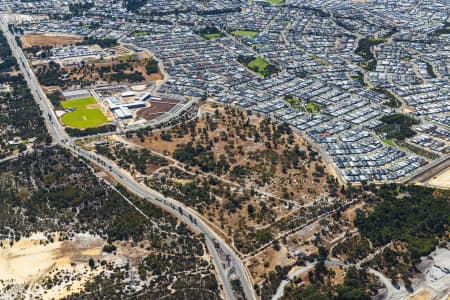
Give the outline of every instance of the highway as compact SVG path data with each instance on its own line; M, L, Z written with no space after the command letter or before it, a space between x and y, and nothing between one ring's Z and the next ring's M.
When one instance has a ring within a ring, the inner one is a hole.
M121 169L114 163L84 149L75 145L75 139L69 137L59 122L52 105L42 90L37 80L22 51L18 46L14 37L8 29L6 17L4 14L0 16L0 26L9 44L13 54L17 59L19 66L36 102L42 111L47 126L50 134L53 138L54 143L63 147L75 154L82 157L91 162L109 174L118 182L124 186L130 191L138 196L143 198L167 212L171 214L181 221L185 223L195 232L203 235L205 239L208 249L213 259L220 283L222 283L225 299L235 299L229 278L226 270L232 267L240 278L242 287L247 300L254 300L256 297L251 276L248 270L243 264L238 255L207 225L202 220L196 211L192 210L176 200L166 197L154 190L139 183L126 172ZM228 266L222 261L219 251L227 257L230 264Z

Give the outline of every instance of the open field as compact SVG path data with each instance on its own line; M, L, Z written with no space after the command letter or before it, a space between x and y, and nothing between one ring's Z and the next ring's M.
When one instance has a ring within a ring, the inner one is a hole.
M81 36L72 35L46 34L27 34L20 37L21 43L22 41L23 48L29 48L33 46L57 46L72 45L83 40Z
M213 33L209 34L201 34L202 37L208 40L220 38L224 36L224 34L218 33Z
M258 73L262 75L263 73L269 65L269 64L267 61L260 57L256 57L255 59L248 64L248 67L253 70L257 70L257 74Z
M106 117L98 107L96 100L92 97L86 97L88 98L83 98L64 101L60 104L66 109L75 109L74 111L68 112L62 116L61 120L64 124L68 126L82 129L85 128L92 128L100 126L109 122Z
M71 108L76 108L76 109L80 108L84 108L88 105L92 105L97 103L94 97L85 97L87 98L83 98L68 100L64 101L60 104L66 109Z
M266 0L269 2L275 4L279 4L284 2L284 0Z
M253 37L259 34L257 33L259 32L247 30L235 30L231 32L231 34L236 36L245 37L243 36Z

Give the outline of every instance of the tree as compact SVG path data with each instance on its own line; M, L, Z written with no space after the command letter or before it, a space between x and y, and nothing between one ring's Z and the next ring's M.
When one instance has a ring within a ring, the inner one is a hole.
M91 269L93 269L95 266L95 262L93 258L90 258L88 263Z

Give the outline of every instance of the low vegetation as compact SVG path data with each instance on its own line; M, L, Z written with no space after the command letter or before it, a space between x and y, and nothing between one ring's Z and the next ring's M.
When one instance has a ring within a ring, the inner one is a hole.
M315 151L291 131L290 127L236 108L205 104L200 107L200 118L182 121L171 129L154 132L148 131L140 131L135 134L128 134L129 138L144 149L133 149L117 143L97 147L97 152L116 160L151 187L196 209L217 226L221 233L226 232L234 241L237 248L244 252L249 252L267 243L281 230L287 230L294 224L300 224L318 215L308 209L276 223L277 218L284 216L296 207L313 201L323 193L337 196L339 192L336 180L329 174ZM314 210L319 212L332 204L318 203ZM161 155L171 158L161 161ZM262 225L267 228L259 230Z
M231 34L235 36L242 37L253 37L259 34L257 31L245 30L233 30L235 31L231 31Z
M142 60L132 55L133 56L125 56L111 60L88 60L82 64L62 67L61 65L51 60L48 64L40 64L34 69L40 83L45 86L56 86L64 89L71 88L80 88L92 86L101 83L137 83L159 79L159 71L157 61L151 58Z
M2 163L0 172L1 234L11 237L10 244L35 232L59 232L62 239L70 239L74 234L82 232L100 236L108 242L102 250L113 253L119 240L132 244L137 251L139 242L142 248L138 253L148 253L141 257L129 259L127 265L101 264L90 258L89 265L91 269L102 268L95 277L88 280L84 290L78 294L69 295L68 299L108 299L112 297L129 298L142 297L155 300L163 295L176 295L184 299L218 299L218 288L210 263L202 258L204 253L202 241L188 230L186 226L153 205L128 193L123 187L117 186L122 195L112 186L97 177L86 163L65 150L56 147L37 150L12 162ZM42 283L54 285L65 280L65 273L58 277L43 277ZM149 217L148 220L124 200L123 194Z

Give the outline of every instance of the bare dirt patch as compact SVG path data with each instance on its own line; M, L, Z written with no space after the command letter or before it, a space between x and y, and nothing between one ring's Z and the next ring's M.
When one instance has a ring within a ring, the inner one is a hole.
M27 34L20 37L22 44L24 48L29 48L33 46L56 46L73 45L83 40L82 36L70 35L46 34Z
M99 104L90 104L85 107L88 109L95 109L100 108Z
M178 100L164 99L160 101L150 101L151 106L146 108L144 108L138 111L137 114L139 117L148 120L152 120L166 113L176 106L179 102Z
M428 182L429 185L436 187L445 188L450 189L450 168L448 168L443 172L442 172L436 176L435 176L430 180Z
M122 264L125 260L136 264L144 257L150 253L147 249L149 242L142 242L140 248L127 241L116 242L117 249L113 255L102 251L103 247L106 243L105 239L87 234L78 234L71 240L58 241L58 234L55 235L55 242L49 243L42 239L44 235L36 234L30 238L22 239L10 246L8 241L3 241L3 247L0 247L0 290L6 299L15 299L17 294L30 296L41 299L61 299L75 293L83 291L86 283L100 273L105 271L105 267L97 263L101 260L111 265ZM91 258L96 262L96 268L91 268L88 263Z
M269 248L263 251L256 256L251 258L247 265L249 269L252 274L253 278L257 283L263 280L265 275L272 271L274 271L276 266L286 266L291 265L295 263L296 259L292 257L288 258L288 250L286 247L282 247L279 251L274 250L273 248Z

